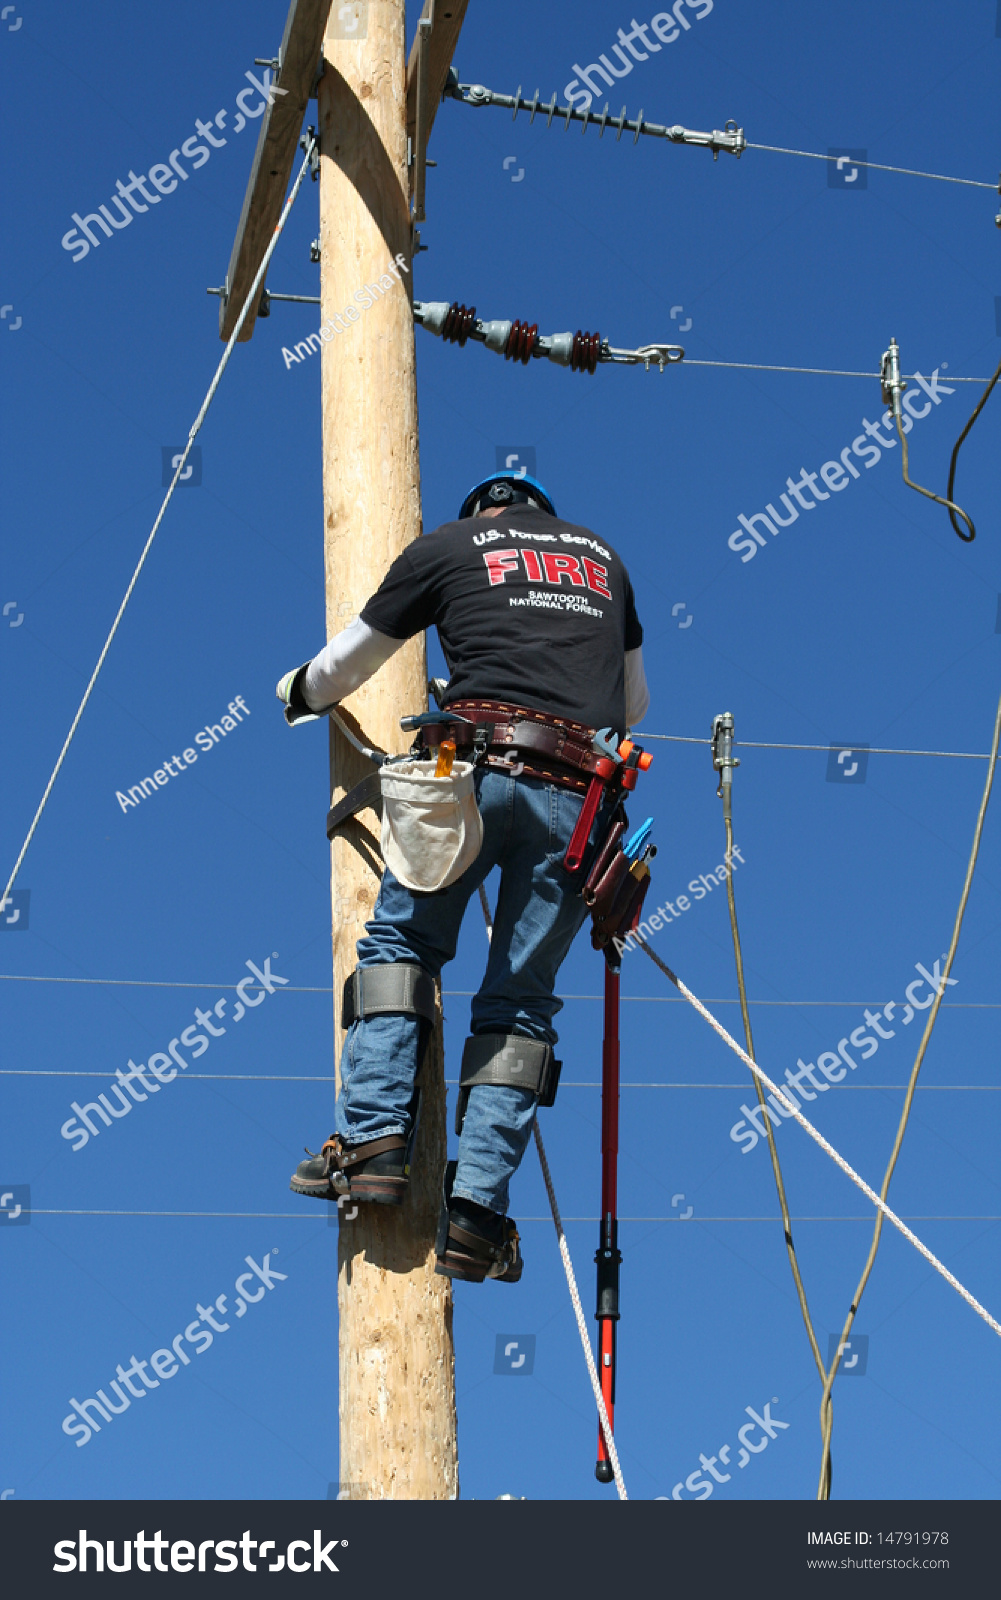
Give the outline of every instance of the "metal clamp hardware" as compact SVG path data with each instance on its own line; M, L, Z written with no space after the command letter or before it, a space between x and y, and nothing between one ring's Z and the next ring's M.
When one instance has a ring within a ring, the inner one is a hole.
M464 346L471 338L508 359L516 359L525 365L531 360L545 359L574 371L594 373L598 364L642 365L647 371L654 363L661 371L684 360L684 346L666 343L647 344L634 350L614 347L598 333L572 332L538 335L537 324L519 320L484 320L476 317L476 308L457 303L414 301L413 308L414 319L436 337Z
M724 786L729 787L732 783L732 771L741 764L739 760L733 756L734 724L733 714L728 712L715 716L711 736L713 767L720 774L717 795L723 797Z
M899 347L895 338L891 338L890 346L883 354L880 373L883 404L892 409L895 418L901 416L901 397L907 385L901 376Z
M514 120L522 109L530 111L530 126L538 113L545 114L547 129L555 118L562 119L565 132L572 121L583 123L582 133L586 134L588 124L593 122L602 138L606 127L617 129L617 143L624 130L633 133L635 146L641 134L662 138L674 143L709 148L716 160L720 151L729 152L739 159L747 144L743 129L732 120L727 121L723 130L715 129L708 133L689 129L681 125L666 126L645 120L642 109L636 119L628 119L624 105L619 116L610 116L607 102L600 114L590 110L590 106L582 110L575 105L559 105L555 91L550 102L542 102L537 89L532 100L523 98L520 85L513 96L498 93L480 84L462 84L451 70L442 95L474 107L497 106L512 110Z
M436 1012L436 980L429 972L417 965L397 962L366 968L357 968L346 980L343 991L341 1025L345 1030L356 1021L379 1015L392 1013L416 1016L434 1023Z
M308 154L311 177L312 181L316 181L320 173L320 153L319 142L314 125L308 125L305 135L299 139L299 146Z

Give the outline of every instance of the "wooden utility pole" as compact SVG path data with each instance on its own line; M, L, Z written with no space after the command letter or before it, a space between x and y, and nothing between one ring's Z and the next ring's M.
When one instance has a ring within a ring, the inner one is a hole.
M359 612L394 558L421 532L414 336L409 271L394 276L388 263L398 254L410 264L404 0L370 0L350 9L364 22L364 37L345 36L338 3L331 8L324 44L324 71L319 83L321 306L323 324L344 328L322 350L322 426L327 635L338 632ZM450 1499L458 1493L451 1284L434 1273L434 1237L446 1148L441 1022L423 1066L423 1106L409 1194L402 1210L376 1205L341 1207L338 1291L340 1334L340 1478L345 1498ZM332 846L332 901L335 998L356 963L355 944L372 909L379 884L378 817L365 810L336 836ZM411 641L344 705L372 745L393 751L404 748L398 718L426 706L426 655L423 637ZM371 769L331 726L331 784L338 798ZM360 307L354 293L381 282L369 308ZM360 319L333 320L351 305ZM343 1042L337 1014L336 1048Z

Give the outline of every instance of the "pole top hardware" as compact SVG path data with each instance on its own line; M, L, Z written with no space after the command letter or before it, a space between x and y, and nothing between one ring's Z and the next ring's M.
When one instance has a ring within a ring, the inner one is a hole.
M901 415L901 397L907 385L901 376L899 347L895 338L891 338L889 347L882 356L880 373L883 404L892 408L895 417Z
M308 155L309 159L311 177L314 182L318 179L320 170L320 153L319 142L315 127L310 124L299 140L299 147Z
M500 94L481 84L460 83L455 69L451 69L443 93L443 98L452 98L474 107L496 105L512 110L514 120L522 109L530 111L530 125L539 111L545 113L547 129L555 118L562 118L566 132L571 121L582 122L584 134L590 122L594 122L602 138L606 126L616 128L616 143L625 130L634 134L633 144L637 144L640 134L666 139L672 142L711 149L715 161L720 151L726 151L739 158L748 145L743 131L733 119L727 121L723 130L715 129L708 133L689 129L679 124L668 126L645 121L642 109L634 120L627 118L624 105L619 116L610 118L607 101L600 114L570 105L558 105L555 91L550 102L541 102L538 89L531 100L522 98L521 84L513 96Z
M733 756L734 722L732 713L726 712L716 716L713 722L711 736L713 767L720 774L717 795L723 797L724 787L732 785L732 774L734 769L740 765L739 759Z
M467 308L456 303L414 301L413 318L436 336L463 346L469 338L479 342L507 359L516 358L526 365L530 359L546 358L558 365L593 374L599 363L643 365L647 371L654 361L661 371L684 360L685 351L681 345L653 344L634 350L614 348L597 333L559 333L547 336L537 334L537 324L499 320L485 321L476 317L475 307Z

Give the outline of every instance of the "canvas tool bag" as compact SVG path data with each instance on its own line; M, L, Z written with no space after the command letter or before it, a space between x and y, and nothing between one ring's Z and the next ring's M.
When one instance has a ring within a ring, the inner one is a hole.
M381 845L384 862L400 883L414 892L435 893L455 882L478 855L483 841L483 823L477 805L473 782L474 766L470 762L455 760L448 777L434 777L435 762L407 760L380 768L380 786L383 804Z

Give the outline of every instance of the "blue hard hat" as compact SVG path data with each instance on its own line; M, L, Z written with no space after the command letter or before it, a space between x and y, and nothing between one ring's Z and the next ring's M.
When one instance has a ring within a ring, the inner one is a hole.
M457 521L471 516L482 501L499 506L533 502L550 515L557 516L552 502L542 485L534 477L508 472L495 472L482 480L468 492L460 508Z

